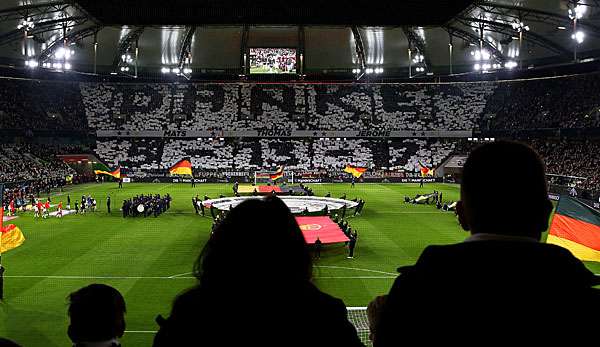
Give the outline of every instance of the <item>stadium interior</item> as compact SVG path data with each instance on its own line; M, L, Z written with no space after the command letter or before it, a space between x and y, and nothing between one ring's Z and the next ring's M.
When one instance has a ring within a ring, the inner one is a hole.
M538 152L545 166L548 196L555 208L561 199L575 199L595 216L598 229L591 246L594 257L578 257L591 272L600 274L600 92L600 2L596 0L409 0L390 2L305 1L301 2L221 0L120 1L0 0L0 232L0 335L24 346L59 346L69 344L67 307L74 291L95 282L110 285L122 293L127 305L127 325L119 340L126 346L156 346L157 315L168 317L175 297L197 283L196 259L229 214L241 204L268 196L279 196L294 215L313 259L313 282L318 289L344 301L349 319L364 346L373 346L373 328L366 308L375 297L388 293L401 267L414 264L428 245L461 243L467 236L456 217L465 161L476 147L506 140L523 142ZM260 268L260 276L275 276L277 258ZM497 160L495 173L514 168L514 162ZM553 240L552 227L542 235L542 242Z

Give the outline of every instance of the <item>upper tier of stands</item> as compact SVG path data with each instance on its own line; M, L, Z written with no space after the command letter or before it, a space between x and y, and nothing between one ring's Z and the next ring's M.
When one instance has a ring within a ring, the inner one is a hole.
M241 130L275 128L294 130L398 130L414 131L435 130L475 130L479 129L510 130L518 129L600 127L600 94L594 92L600 87L600 73L575 76L522 81L434 84L260 84L242 83L236 84L162 83L86 83L0 79L0 129L127 130L133 131L154 130Z

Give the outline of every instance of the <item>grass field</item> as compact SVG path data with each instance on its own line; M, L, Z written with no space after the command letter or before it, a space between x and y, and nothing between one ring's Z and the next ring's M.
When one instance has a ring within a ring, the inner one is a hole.
M126 184L123 189L117 189L116 184L76 185L53 199L53 203L62 200L66 203L66 193L70 194L73 201L88 193L98 200L99 212L82 215L69 215L62 219L34 220L31 213L22 215L13 222L22 229L27 239L22 246L3 255L2 260L5 267L5 302L1 304L0 336L11 338L25 346L69 346L67 334L66 296L71 292L90 283L106 283L120 290L127 302L127 332L123 339L124 346L150 346L156 326L154 320L157 314L167 315L172 301L176 294L195 283L189 274L200 249L208 238L211 219L194 215L191 199L195 194L214 196L231 193L231 184L198 184L195 189L186 184ZM443 192L445 200L458 199L458 187L453 185L431 184L422 188L409 184L358 184L352 189L349 184L324 184L311 186L318 196L331 192L335 198L347 192L348 198L361 197L367 202L361 216L349 218L350 224L360 232L355 259L346 259L346 250L340 245L327 246L316 265L315 282L322 290L344 300L347 306L365 306L374 296L386 293L391 285L396 267L413 263L426 245L460 242L468 235L459 228L453 213L441 212L430 206L406 204L402 202L405 195L413 196L419 192L428 193L435 189ZM171 210L158 217L123 219L119 210L121 200L142 193L170 193L173 198ZM107 214L105 200L109 193L114 204L112 214ZM257 269L258 276L275 276L266 269ZM587 264L592 271L600 273L600 264ZM240 314L253 315L240 307Z

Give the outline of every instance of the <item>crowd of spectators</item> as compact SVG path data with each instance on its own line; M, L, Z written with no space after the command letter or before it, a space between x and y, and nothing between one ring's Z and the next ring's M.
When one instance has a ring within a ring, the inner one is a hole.
M574 186L578 188L596 191L600 191L600 140L538 140L531 141L531 145L540 153L545 162L547 174L555 175L549 177L550 183L565 184Z
M259 171L281 166L293 171L326 170L343 170L347 164L365 167L375 170L401 170L409 172L420 172L420 163L431 167L440 165L453 151L457 140L421 139L388 140L372 139L315 138L311 139L245 139L241 140L228 138L218 139L190 139L120 138L118 139L98 139L96 152L101 160L113 166L121 166L127 170L129 176L136 177L163 176L172 165L183 158L190 158L193 169L200 171L220 170L237 171Z
M590 92L600 86L600 74L519 81L435 84L302 84L169 84L147 83L143 84L93 83L0 79L0 128L75 130L127 130L131 131L166 130L240 130L274 128L306 130L401 130L405 131L495 129L511 130L518 129L596 127L600 126L600 97Z
M75 173L73 170L62 161L56 157L57 148L44 145L25 144L21 145L7 144L2 144L0 147L0 182L5 183L27 181L45 181L64 180L66 177Z

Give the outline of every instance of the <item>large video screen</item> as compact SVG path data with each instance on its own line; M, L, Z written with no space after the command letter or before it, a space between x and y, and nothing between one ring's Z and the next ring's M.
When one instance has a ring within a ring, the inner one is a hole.
M296 49L288 48L250 48L250 74L291 74L296 73Z

